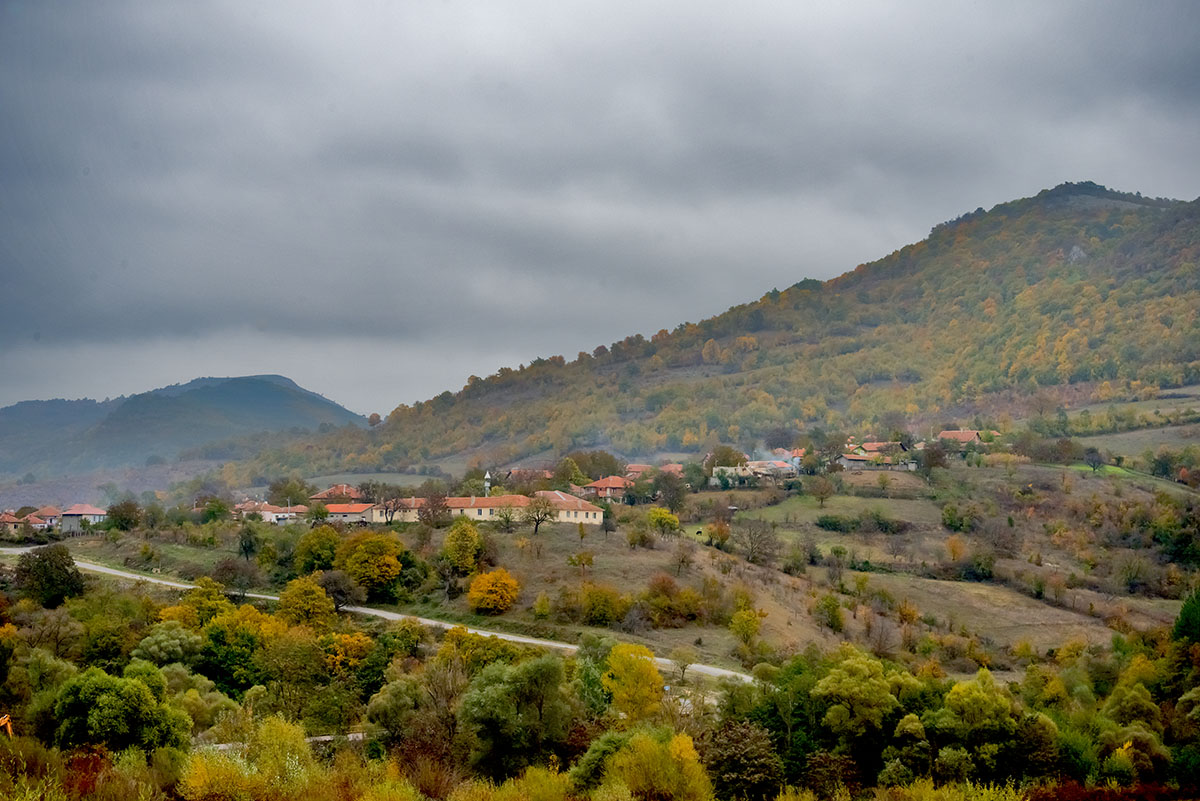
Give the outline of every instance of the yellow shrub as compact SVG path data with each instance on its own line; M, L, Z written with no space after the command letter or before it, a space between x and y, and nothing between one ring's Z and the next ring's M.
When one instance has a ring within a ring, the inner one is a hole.
M468 595L468 600L473 610L486 614L501 614L510 609L515 602L520 590L520 584L503 567L496 570L478 575L471 583Z
M186 801L254 801L266 797L268 789L266 780L249 764L238 756L215 751L203 750L192 753L179 785L179 792Z
M712 787L688 736L680 733L667 743L660 743L645 734L636 734L627 746L611 758L605 784L618 783L628 789L634 798L670 798L679 801L710 801L713 797Z

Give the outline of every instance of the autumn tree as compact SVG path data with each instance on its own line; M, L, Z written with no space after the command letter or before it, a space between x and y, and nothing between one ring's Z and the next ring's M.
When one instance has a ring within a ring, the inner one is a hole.
M450 563L460 575L467 575L475 569L480 550L481 542L478 529L472 521L463 516L458 516L448 531L443 544L443 554Z
M639 732L633 735L625 746L610 759L607 774L608 780L613 781L634 799L670 799L674 801L708 801L713 798L713 788L700 760L691 737L683 733L674 734L665 739L654 737L647 733Z
M660 708L664 684L651 651L644 646L622 643L613 647L608 656L608 669L602 678L603 687L611 694L613 707L631 724L650 717Z
M504 567L496 570L480 574L472 580L468 594L468 601L472 609L483 614L494 615L502 614L510 609L515 602L520 592L520 584Z
M350 536L338 546L333 567L342 571L366 591L368 598L390 599L395 595L397 581L405 567L404 561L411 558L394 534L384 534L368 531Z
M333 566L338 547L342 539L331 526L326 525L314 528L302 536L296 546L294 554L294 564L297 571L301 573L330 570Z
M661 537L674 536L679 530L680 523L677 516L666 509L658 507L654 507L649 510L647 514L647 522L652 529Z
M836 490L832 482L826 476L816 476L806 480L805 488L808 493L817 499L821 508L823 508L826 501L835 495Z
M336 618L335 604L317 580L311 576L305 576L290 581L281 594L277 614L284 620L295 625L307 625L319 630L327 629Z
M886 716L899 706L895 692L905 684L905 675L908 682L915 685L916 679L906 674L886 673L881 662L851 646L844 646L835 667L813 687L812 695L828 705L823 721L824 725L850 747L860 738L876 734L882 729Z

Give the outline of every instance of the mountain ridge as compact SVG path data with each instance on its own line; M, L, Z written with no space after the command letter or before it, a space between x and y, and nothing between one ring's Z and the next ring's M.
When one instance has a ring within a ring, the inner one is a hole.
M804 279L696 323L686 322L648 337L638 333L568 361L562 356L545 357L481 378L473 375L462 389L393 410L378 429L315 438L293 448L269 449L244 467L257 475L269 475L300 463L315 472L343 469L389 470L449 457L502 465L541 453L605 446L626 455L700 451L715 442L732 442L751 449L775 428L883 428L898 422L929 424L1003 394L1031 395L1044 387L1108 383L1127 388L1200 382L1200 202L1151 199L1083 182L1066 184L935 225L927 237L826 282Z
M322 426L364 425L366 419L282 376L272 374L251 376L207 377L100 402L93 399L25 401L0 409L0 470L77 473L99 468L144 464L148 459L169 460L182 451L236 436L296 429L316 430Z

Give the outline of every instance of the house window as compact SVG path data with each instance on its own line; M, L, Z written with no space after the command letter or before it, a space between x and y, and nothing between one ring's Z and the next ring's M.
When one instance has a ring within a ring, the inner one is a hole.
M480 507L480 509L477 509L477 516L482 516L483 511Z

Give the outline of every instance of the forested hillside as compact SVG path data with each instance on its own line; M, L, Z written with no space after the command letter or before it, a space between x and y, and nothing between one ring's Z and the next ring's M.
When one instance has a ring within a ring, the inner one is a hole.
M315 442L266 451L246 469L256 475L335 469L394 469L458 453L498 465L542 452L601 446L629 455L699 449L721 440L753 448L774 428L918 426L972 413L996 398L1033 398L1041 388L1079 384L1121 394L1200 382L1200 202L1154 200L1085 183L1064 185L1028 198L969 213L935 227L926 239L825 283L808 279L712 318L645 337L639 334L571 359L556 355L483 378L471 376L462 390L394 410L375 431L339 431Z

